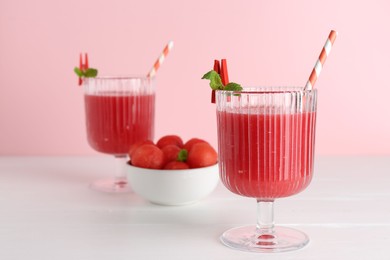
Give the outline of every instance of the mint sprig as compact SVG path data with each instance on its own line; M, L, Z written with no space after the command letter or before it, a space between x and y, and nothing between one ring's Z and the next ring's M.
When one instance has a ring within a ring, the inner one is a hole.
M236 91L240 91L243 89L240 84L239 84L232 82L228 83L225 87L223 84L220 76L216 71L212 70L208 72L201 78L204 79L210 80L210 87L214 90L223 90Z
M83 68L83 70L77 67L76 68L75 66L74 71L78 77L85 77L87 78L96 77L98 73L98 70L93 68L89 68L84 70Z
M229 83L225 86L224 90L239 91L241 91L243 89L240 84L234 83L235 82L231 82Z
M216 71L212 70L208 72L202 77L202 79L206 79L210 80L210 87L214 90L223 89L224 87L222 83L221 77L220 76Z
M188 151L185 149L181 149L178 154L177 159L177 161L184 162L187 160L188 155Z

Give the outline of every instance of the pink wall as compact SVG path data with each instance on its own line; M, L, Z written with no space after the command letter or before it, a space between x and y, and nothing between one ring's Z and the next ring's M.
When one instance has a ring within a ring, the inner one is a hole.
M171 133L179 134L185 139L195 136L207 139L216 146L215 106L209 103L209 91L207 82L200 79L204 72L212 68L213 59L228 58L230 80L247 85L303 85L306 81L327 35L332 28L338 30L339 36L316 86L320 91L316 154L390 154L390 86L386 78L390 70L390 1L359 1L347 0L311 1L267 1L263 0L223 1L200 0L194 1L171 0L159 1L144 0L140 1L117 0L101 1L0 0L0 155L86 155L95 153L87 144L85 134L82 89L78 87L72 69L77 65L79 52L88 51L91 65L99 68L101 74L146 73L168 40L175 40L175 47L159 72L157 78L158 89L156 137Z

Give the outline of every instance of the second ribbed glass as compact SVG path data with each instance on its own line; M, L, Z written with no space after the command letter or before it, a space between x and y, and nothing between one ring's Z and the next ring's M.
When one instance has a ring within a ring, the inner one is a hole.
M134 143L146 140L153 140L154 134L155 104L155 88L153 79L145 77L132 77L128 76L120 77L108 77L87 78L83 80L87 136L88 142L93 149L99 152L115 156L117 163L116 176L109 178L98 180L92 183L91 187L97 190L112 193L122 193L131 191L124 173L124 167L128 159L127 155L130 147Z
M234 228L225 232L221 237L222 242L231 247L247 251L264 252L276 252L294 250L302 247L308 243L308 237L302 232L288 228L274 226L273 217L273 203L275 199L294 195L307 187L311 180L313 171L317 94L316 90L306 91L302 88L288 87L281 87L277 88L247 88L240 92L224 91L216 91L220 177L223 183L230 191L239 195L255 198L258 203L258 210L257 225Z

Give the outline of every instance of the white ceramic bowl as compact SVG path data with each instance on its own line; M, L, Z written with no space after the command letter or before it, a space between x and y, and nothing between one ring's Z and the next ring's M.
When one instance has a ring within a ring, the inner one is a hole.
M176 170L156 170L136 167L129 164L127 164L127 175L130 186L135 193L147 200L153 203L163 205L183 205L193 203L204 198L212 192L216 187L219 181L218 164L212 166L194 169Z

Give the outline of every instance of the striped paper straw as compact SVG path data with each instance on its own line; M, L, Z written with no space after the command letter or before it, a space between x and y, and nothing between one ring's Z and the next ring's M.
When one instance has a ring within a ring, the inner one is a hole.
M173 47L173 41L169 41L168 43L163 50L163 51L159 57L154 64L152 68L148 74L147 76L151 78L154 77L159 68L163 62L164 62L165 58Z
M332 30L329 35L324 46L316 63L312 71L304 89L307 90L312 90L316 81L320 74L322 70L322 68L326 60L326 59L329 55L332 47L337 36L337 32L333 30Z

